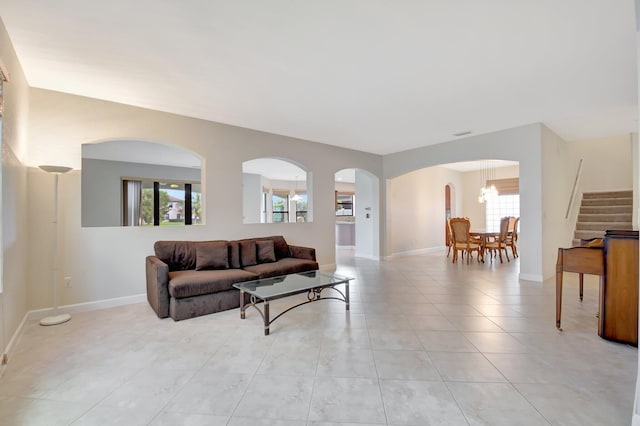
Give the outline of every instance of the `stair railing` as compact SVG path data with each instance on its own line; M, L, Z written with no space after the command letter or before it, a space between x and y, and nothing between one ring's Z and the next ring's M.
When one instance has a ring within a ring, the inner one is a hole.
M579 181L581 176L583 161L583 159L580 159L573 186L568 205L565 217L565 219L568 219L570 215L573 205L577 191Z

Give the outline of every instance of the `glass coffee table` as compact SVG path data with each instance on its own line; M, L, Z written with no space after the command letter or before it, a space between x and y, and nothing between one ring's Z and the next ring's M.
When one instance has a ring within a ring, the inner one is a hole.
M345 301L347 311L349 311L349 281L353 279L334 274L330 274L317 271L310 271L238 283L232 286L240 290L240 311L241 319L245 319L245 311L248 306L254 307L262 316L264 323L264 334L269 336L269 326L278 318L296 307L319 300L330 299ZM269 316L269 301L306 292L308 300L291 307L282 312L271 320ZM338 295L331 297L325 297L321 294L324 289L334 290ZM250 295L250 302L245 305L245 292ZM344 292L334 287L344 283ZM261 301L264 305L262 310L257 305Z

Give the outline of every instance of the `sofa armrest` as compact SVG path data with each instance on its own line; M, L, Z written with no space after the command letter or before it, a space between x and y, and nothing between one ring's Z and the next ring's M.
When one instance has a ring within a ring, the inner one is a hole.
M168 265L155 256L146 256L146 276L147 298L149 303L160 319L169 316L169 300L170 298L168 286L169 279L168 275L169 271Z
M291 257L302 259L316 261L316 252L315 248L303 247L299 246L289 245L289 249Z

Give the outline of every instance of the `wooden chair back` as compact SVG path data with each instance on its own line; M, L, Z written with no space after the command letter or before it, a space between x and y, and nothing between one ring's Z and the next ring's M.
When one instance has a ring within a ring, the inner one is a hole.
M450 218L449 222L451 229L451 233L454 243L468 243L470 239L470 223L469 219L463 218Z

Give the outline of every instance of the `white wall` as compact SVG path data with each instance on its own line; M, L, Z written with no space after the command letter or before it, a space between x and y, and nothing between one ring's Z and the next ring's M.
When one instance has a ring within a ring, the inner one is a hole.
M388 255L393 255L409 253L428 248L436 248L445 247L446 226L445 217L445 186L452 183L459 190L452 194L461 199L462 173L441 167L427 167L387 180L387 221ZM463 203L459 200L457 211L464 211Z
M636 31L636 43L637 65L636 71L638 78L638 97L640 100L640 0L634 0L635 9ZM636 388L632 421L632 426L640 426L640 356L638 362ZM634 170L634 181L638 182L640 170L636 167ZM640 150L638 147L637 135L636 134L635 147L635 154L640 156ZM637 195L637 191L634 191L634 207L638 207ZM640 162L640 158L636 156L634 164L637 166ZM634 211L634 217L637 221L640 213ZM640 226L640 222L634 222L634 226ZM640 126L636 130L640 133ZM636 185L633 189L637 189ZM640 125L640 120L637 121Z
M356 256L375 259L379 259L380 255L379 232L381 215L380 210L379 194L378 190L379 186L379 179L366 171L356 170L355 173L356 200L354 213L356 222Z
M557 258L558 247L570 247L574 228L571 218L565 218L573 184L572 176L573 172L567 165L569 161L569 153L568 144L544 125L542 131L542 214L543 262L543 272L545 279L554 277ZM521 229L527 224L521 224Z
M520 262L520 278L537 281L543 281L542 255L543 251L542 228L542 193L541 124L533 124L515 128L424 147L385 156L383 164L385 179L391 179L409 172L436 165L464 161L492 159L519 161L521 224L522 231L519 237L521 257ZM395 247L393 241L384 241L383 246L388 254L403 247ZM385 196L389 196L387 189Z
M2 282L2 292L0 296L0 350L3 354L8 348L11 339L28 309L27 264L27 176L24 164L27 154L29 89L23 72L3 23L0 20L0 62L9 75L9 81L3 85L4 109L2 139L2 174L1 178L2 204L1 214L2 218L2 260L1 264Z
M243 173L243 208L243 223L261 223L262 207L262 193L263 188L262 183L262 176L260 175L248 173Z
M61 275L73 277L73 288L60 288L61 304L77 303L145 293L144 257L153 252L153 242L162 239L187 240L232 239L265 235L282 235L293 244L316 247L319 264L330 265L335 262L335 218L334 201L335 171L348 168L364 169L380 177L382 170L381 156L266 133L103 101L38 89L31 89L29 165L48 163L80 167L82 143L118 139L144 140L182 146L203 158L202 183L205 197L206 225L195 227L177 227L81 228L80 223L80 174L76 172L61 177L61 203L67 211L61 213L61 251L64 262ZM277 224L242 224L242 162L261 157L287 158L306 166L312 174L313 222ZM42 217L47 217L46 204L39 213L29 209L28 219L32 227L28 240L34 251L51 237L50 231L42 222ZM51 190L45 178L32 172L29 187L31 198L46 199ZM40 294L46 287L42 281L43 269L37 262L30 270L29 281L32 294ZM37 297L28 302L30 310L50 306L50 301Z

